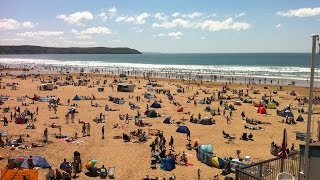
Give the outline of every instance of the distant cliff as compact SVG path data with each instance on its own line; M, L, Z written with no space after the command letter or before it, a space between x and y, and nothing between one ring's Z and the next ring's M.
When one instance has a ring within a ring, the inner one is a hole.
M33 46L26 45L22 46L0 46L0 54L142 54L142 53L134 49L126 48L117 48L97 47L88 47L84 48L80 47L58 48L54 47L49 47Z

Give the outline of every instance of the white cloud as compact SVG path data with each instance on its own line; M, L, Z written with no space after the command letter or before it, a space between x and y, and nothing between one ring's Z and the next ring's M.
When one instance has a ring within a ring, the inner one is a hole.
M106 13L105 12L101 12L98 16L104 21L107 21L108 17Z
M112 8L108 9L108 12L111 13L115 14L117 11L117 9L113 6Z
M280 23L276 25L276 28L281 28L282 27L282 23L281 25Z
M205 40L207 38L205 37L201 37L202 40Z
M178 31L179 32L171 32L167 34L163 33L160 33L154 36L155 37L172 37L170 38L174 39L178 40L182 38L180 37L184 34L183 33Z
M92 35L105 35L112 34L112 32L109 28L105 27L91 27L93 28L89 28L84 30L80 32L74 29L71 30L71 32L77 35L76 38L81 39L87 39L91 38Z
M277 15L281 16L290 17L307 17L320 15L320 7L317 7L313 8L308 8L292 9L285 12L281 11L277 12Z
M167 35L163 33L160 33L155 36L162 37L166 36Z
M217 17L217 14L213 13L215 14L211 14L206 16L201 17L204 19L208 19L213 17Z
M129 16L131 17L124 16L120 16L115 19L116 22L126 22L136 24L145 24L146 20L146 19L151 15L147 13L143 13L137 16Z
M35 27L36 23L33 23L29 21L24 22L20 22L16 20L12 19L0 19L0 30L13 30L21 28L21 27L26 28L31 28Z
M182 17L187 18L191 18L192 19L198 17L200 17L204 14L197 12L193 12L195 13L187 14L183 14Z
M85 30L80 32L82 34L87 35L102 34L110 34L112 33L110 29L106 27L91 27L93 28L89 28Z
M79 32L78 31L74 29L72 29L71 32L75 34Z
M118 17L114 20L117 22L121 22L126 20L126 17L122 16Z
M102 12L97 16L101 17L105 17L106 15L106 13L104 12Z
M163 28L168 29L176 27L180 27L188 29L199 29L211 31L231 30L235 30L237 31L249 29L251 25L245 22L237 22L232 19L233 18L229 18L223 21L214 21L210 20L198 21L193 22L191 21L180 19L175 19L171 21L166 21L159 24L157 23L153 23L152 26L154 28Z
M166 21L167 20L167 16L163 13L156 13L154 16L155 18L161 21Z
M163 28L168 29L176 27L180 27L188 29L196 29L200 28L203 30L213 31L228 30L237 30L237 31L249 29L251 25L245 22L236 22L231 18L229 18L223 21L216 21L208 20L197 22L192 22L187 20L179 19L175 19L169 22L163 22L159 24L157 23L153 23L152 27L155 28Z
M82 34L75 36L75 38L80 39L89 39L93 38L89 35L80 35Z
M92 46L97 45L97 42L91 41L75 41L67 40L63 40L61 43L57 42L56 41L56 46L62 47L73 46L88 47ZM49 43L49 45L55 42L47 42L48 45Z
M234 16L237 17L241 17L246 15L246 13L244 12L241 13Z
M147 21L146 20L150 15L147 13L144 13L140 14L140 15L136 17L136 24L143 24Z
M22 23L22 27L29 28L33 28L37 25L36 24L29 21L24 22Z
M176 40L181 39L181 36L184 34L181 32L172 32L168 33L168 36L173 38L174 39L178 39Z
M186 20L180 19L175 19L171 21L170 22L166 21L159 24L157 23L153 23L152 27L155 28L163 28L168 29L180 26L184 28L192 28L194 24L194 23L191 22Z
M32 38L30 37L39 38L45 37L56 36L60 36L64 34L64 32L62 31L36 31L34 32L28 32L20 33L16 34L19 36L26 37Z
M201 29L206 30L212 31L229 30L235 30L237 31L249 29L251 26L251 25L245 22L234 22L232 18L228 18L227 20L223 21L215 21L207 20L199 24L201 28Z
M98 18L99 16L102 20L103 21L105 22L106 21L109 19L112 19L116 16L117 10L114 6L111 8L107 10L105 9L100 10L102 11L99 15L98 13Z
M177 17L181 14L177 12L176 12L172 14L173 17Z
M9 30L18 29L20 27L20 23L17 21L13 19L0 19L0 29L5 30Z
M17 38L2 38L1 36L0 40L0 44L3 45L21 45L21 44L24 40L25 39Z
M135 22L135 18L133 17L128 17L126 20L126 22L133 23Z
M84 23L88 21L93 19L93 15L88 11L84 11L82 12L78 12L68 15L62 14L57 16L58 19L61 19L66 22L70 24L83 25L84 25Z

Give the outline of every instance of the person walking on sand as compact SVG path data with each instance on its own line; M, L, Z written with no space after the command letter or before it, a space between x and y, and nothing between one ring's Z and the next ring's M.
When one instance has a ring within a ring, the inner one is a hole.
M47 127L44 131L44 137L43 135L44 139L44 142L47 143L48 141L48 130Z
M75 115L76 114L72 113L71 116L72 123L74 123Z
M82 130L83 137L87 136L86 135L86 125L87 124L83 123Z
M102 139L104 139L104 125L102 128Z
M231 122L229 116L226 117L227 123L227 124L231 124Z
M65 115L66 124L70 123L69 122L69 113Z
M174 143L174 140L172 135L169 142L170 149L173 150L174 150L174 145L173 147Z
M90 136L90 130L91 126L89 122L87 125L87 136Z
M201 170L199 169L197 170L197 174L198 180L202 179L201 178Z
M190 137L190 131L188 131L187 134L187 140L190 141L191 140Z

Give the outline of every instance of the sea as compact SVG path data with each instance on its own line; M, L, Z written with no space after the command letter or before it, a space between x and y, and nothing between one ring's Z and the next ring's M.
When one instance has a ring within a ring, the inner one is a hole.
M174 78L188 80L192 80L213 81L230 83L234 82L241 83L271 84L305 86L309 86L311 59L311 53L144 53L142 54L43 54L21 55L0 55L0 64L6 66L24 68L35 68L39 69L38 73L42 73L55 72L59 73L66 72L77 72L81 71L108 74L124 74L136 76L144 76L164 78ZM315 86L319 87L319 71L316 69L315 74ZM319 68L319 55L315 66Z

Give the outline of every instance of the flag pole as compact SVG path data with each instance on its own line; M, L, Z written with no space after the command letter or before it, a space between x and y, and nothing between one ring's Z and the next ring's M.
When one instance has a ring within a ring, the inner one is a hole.
M304 156L304 160L303 169L302 171L304 175L304 180L309 180L309 150L311 134L310 132L311 130L312 107L313 101L314 82L314 73L316 58L316 44L319 36L315 34L311 36L312 38L312 55L311 66L310 85L309 92L308 111L307 130L306 138L306 142Z

